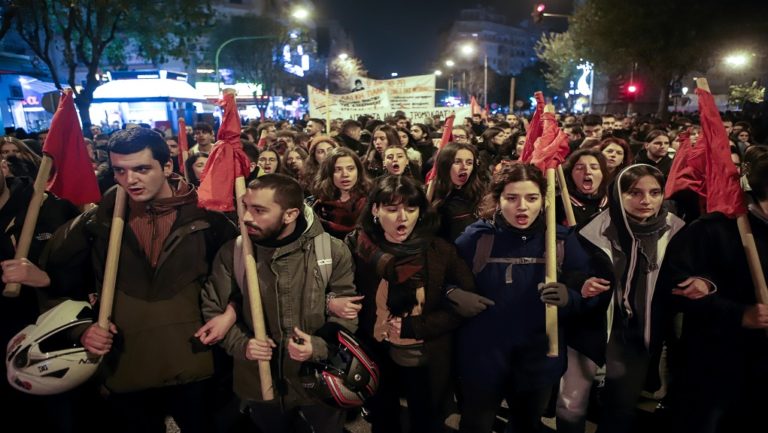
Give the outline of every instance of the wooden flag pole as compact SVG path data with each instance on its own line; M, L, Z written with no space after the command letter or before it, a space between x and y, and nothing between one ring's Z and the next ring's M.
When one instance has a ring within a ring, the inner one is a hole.
M260 340L267 341L267 336L256 263L251 242L243 218L244 211L242 202L242 198L246 192L245 178L240 176L235 179L235 190L239 221L240 234L242 239L242 249L250 311L252 319L255 337ZM258 361L258 365L262 396L265 401L274 400L274 389L272 381L270 361Z
M545 283L552 283L557 282L556 234L555 195L555 168L546 169L547 182L546 205L546 242L545 246L546 256L546 272ZM546 333L549 341L547 357L556 357L559 355L558 316L558 309L556 305L545 304Z
M99 327L105 330L109 330L109 324L112 313L114 296L122 239L124 228L124 220L126 201L126 194L123 188L119 184L116 188L116 194L111 225L105 269L100 296L100 306L98 320Z
M572 227L576 225L576 222L566 180L563 169L562 170L562 165L558 165L557 170L557 174L558 182L560 186L561 196L564 206L567 222L569 227Z
M45 190L52 166L52 158L44 153L33 188L33 194L29 203L16 249L14 259L28 258L29 251L42 204L45 196ZM18 297L20 293L21 287L21 283L7 283L2 293L6 297Z
M545 203L546 209L545 264L546 269L545 284L557 282L556 232L556 218L555 207L556 197L555 192L556 170L549 167L546 171L547 184L546 199ZM558 315L558 309L556 305L545 304L545 327L548 340L548 357L559 357ZM553 113L555 108L551 105L547 105L543 111Z
M764 271L763 271L749 220L747 215L744 214L737 217L737 225L744 250L746 255L752 281L754 286L755 294L758 303L768 304L768 287L766 283ZM706 78L697 78L697 86L706 91L711 92Z

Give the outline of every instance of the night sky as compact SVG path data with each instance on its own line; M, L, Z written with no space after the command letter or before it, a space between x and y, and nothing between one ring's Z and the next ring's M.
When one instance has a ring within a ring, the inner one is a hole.
M315 3L322 9L323 14L339 21L354 41L355 55L360 57L372 78L388 78L391 72L398 72L401 76L428 73L432 71L442 46L438 38L440 34L448 30L461 9L468 8L481 4L493 6L497 11L506 14L508 24L515 24L528 18L537 0L375 0L321 0ZM548 0L547 5L550 12L565 12L570 4L570 0Z

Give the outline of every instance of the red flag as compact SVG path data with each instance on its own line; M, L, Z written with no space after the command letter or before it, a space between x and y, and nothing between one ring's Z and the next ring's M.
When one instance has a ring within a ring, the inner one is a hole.
M43 152L51 157L53 161L54 173L49 179L47 187L48 191L76 205L99 202L101 197L91 159L88 155L79 119L74 104L73 93L71 89L65 89L62 93L57 110L52 120L49 132L43 147Z
M431 170L427 174L425 180L425 184L427 184L436 177L437 165L437 158L441 149L452 139L452 131L455 118L455 114L451 114L451 115L447 117L444 127L443 133L439 144L438 149L434 156L434 163Z
M532 153L530 163L536 166L543 171L549 168L555 168L563 162L567 156L570 150L568 141L568 137L558 126L554 113L545 113L541 114L542 132L541 136L537 139Z
M539 91L534 94L537 104L534 115L527 131L525 144L521 155L520 156L520 160L525 163L529 163L532 157L534 148L534 144L536 141L542 134L543 129L541 121L541 115L542 115L545 103L543 93Z
M471 114L473 115L478 114L482 114L482 109L481 107L474 96L471 96L470 101Z
M240 134L241 126L234 93L226 92L218 104L224 109L223 119L217 136L218 140L211 153L202 173L200 186L198 192L198 205L209 210L226 211L234 211L234 187L235 179L241 176L246 177L249 173L250 164L247 156L244 152L240 140Z
M707 213L720 212L732 219L747 212L745 204L738 171L731 159L730 143L713 98L710 92L697 87L696 92L699 99L701 134L697 144L706 147L706 179Z
M677 193L686 190L690 190L696 193L700 197L702 201L706 198L705 177L706 173L706 160L705 147L701 141L695 146L691 143L689 130L679 133L678 138L680 145L676 154L666 182L665 191L665 198L669 199Z
M179 171L181 175L185 175L185 164L184 157L185 153L188 153L189 149L187 138L186 127L185 119L181 117L178 120L178 127L179 133L178 137L179 153L178 152Z

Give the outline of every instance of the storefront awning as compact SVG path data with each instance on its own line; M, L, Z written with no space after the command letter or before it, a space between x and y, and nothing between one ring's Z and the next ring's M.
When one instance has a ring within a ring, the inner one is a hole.
M203 94L185 81L179 80L156 78L146 79L123 79L111 81L101 85L94 92L93 103L108 102L202 102L207 100Z

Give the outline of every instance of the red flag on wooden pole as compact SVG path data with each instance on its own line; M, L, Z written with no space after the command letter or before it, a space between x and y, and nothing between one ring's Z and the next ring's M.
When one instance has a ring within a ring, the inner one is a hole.
M226 211L234 211L234 192L235 178L239 176L247 177L249 173L249 159L243 150L240 140L240 133L241 127L234 94L226 92L218 104L223 108L224 112L216 143L207 161L201 176L201 182L198 191L198 205L209 210Z
M76 205L99 202L101 197L91 160L88 154L78 116L74 104L73 93L71 89L64 89L57 110L53 118L49 132L43 147L43 152L51 157L53 161L54 175L48 179L47 190L59 197L67 200Z
M438 149L434 156L435 163L440 151L447 143L451 141L452 137L452 131L455 119L455 114L450 114L452 115L448 116L445 122L443 131L440 142L438 146ZM428 184L436 177L437 167L436 163L432 165L432 169L427 174L425 179L425 183Z

